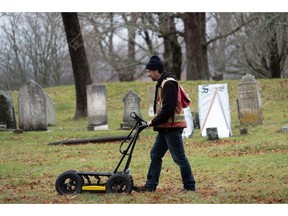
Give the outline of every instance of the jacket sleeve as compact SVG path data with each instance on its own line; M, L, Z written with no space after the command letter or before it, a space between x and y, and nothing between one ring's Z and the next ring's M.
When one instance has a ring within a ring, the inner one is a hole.
M167 81L164 85L162 91L162 100L163 98L162 104L162 108L158 114L152 119L151 124L152 122L151 126L156 126L164 123L167 122L168 119L174 115L177 104L178 84L174 81Z

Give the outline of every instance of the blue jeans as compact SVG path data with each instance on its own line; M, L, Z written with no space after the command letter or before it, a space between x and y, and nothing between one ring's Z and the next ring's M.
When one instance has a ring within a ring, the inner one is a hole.
M169 151L175 163L179 166L183 184L184 189L191 189L195 188L195 182L189 162L185 154L182 138L182 134L183 128L173 128L169 129L160 129L150 153L151 161L147 176L147 180L144 187L155 190L158 185L162 166L162 158L169 149Z

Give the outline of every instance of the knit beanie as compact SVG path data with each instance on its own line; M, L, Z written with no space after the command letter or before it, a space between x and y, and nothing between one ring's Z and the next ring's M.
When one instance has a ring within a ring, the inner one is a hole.
M147 62L146 69L151 70L163 70L164 68L163 64L162 63L162 62L158 56L154 55L155 56L152 56L148 63Z

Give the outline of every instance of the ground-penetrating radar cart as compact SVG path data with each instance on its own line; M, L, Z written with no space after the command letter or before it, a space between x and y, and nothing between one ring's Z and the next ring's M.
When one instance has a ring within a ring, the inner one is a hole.
M110 193L131 193L133 189L133 179L130 173L129 166L131 162L132 156L136 142L141 131L143 131L147 126L147 122L140 118L134 111L129 115L135 120L135 124L128 136L124 139L120 145L119 150L122 156L114 171L108 172L79 172L74 170L70 170L66 171L58 176L55 183L56 190L59 194L64 195L74 195L83 191L105 192ZM126 163L123 170L119 171L120 168L123 162L124 164L124 159L126 159ZM129 142L125 150L122 150L123 145L125 142Z

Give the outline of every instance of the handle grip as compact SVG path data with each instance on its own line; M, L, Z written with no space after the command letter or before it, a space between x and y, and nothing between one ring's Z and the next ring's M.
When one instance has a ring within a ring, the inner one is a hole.
M140 117L134 112L132 112L131 114L130 112L130 117L131 117L137 121L140 125L147 125L147 122Z

